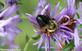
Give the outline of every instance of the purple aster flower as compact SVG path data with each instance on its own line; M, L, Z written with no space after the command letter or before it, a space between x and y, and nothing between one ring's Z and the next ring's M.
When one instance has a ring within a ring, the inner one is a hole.
M13 16L13 14L16 14L17 7L14 3L13 5L8 7L0 13L0 37L2 37L1 40L0 44L4 44L2 45L8 44L9 48L15 48L14 41L14 40L16 36L20 31L18 27L17 29L17 24L19 23L21 19L20 19L19 15ZM12 16L14 17L11 17Z
M35 27L38 34L41 34L41 37L39 41L34 44L38 44L38 48L40 48L43 42L45 42L45 50L50 51L50 38L54 39L52 40L56 39L55 35L56 36L55 32L57 31L58 27L57 23L54 18L54 17L50 15L50 6L51 8L50 4L48 4L47 5L46 0L39 0L39 3L35 12L35 16L33 16L27 13L28 17L29 15L29 20L34 26ZM55 6L57 7L53 10L56 11L53 13L56 13L57 9L58 9L59 3ZM58 42L59 44L59 41Z
M27 13L29 21L32 23L35 28L37 33L41 35L41 37L39 41L34 44L38 44L38 48L39 48L43 45L41 44L45 42L45 49L46 51L50 51L50 38L54 41L59 49L57 50L62 50L62 47L63 49L67 41L68 44L70 41L70 40L74 40L75 45L76 49L78 48L80 44L79 45L80 41L79 43L79 38L77 28L76 28L79 23L81 23L80 20L74 18L75 14L76 14L75 1L76 0L68 0L68 7L63 9L56 17L56 13L58 9L59 5L59 2L54 9L54 11L50 14L51 5L48 3L46 3L46 0L39 0L39 3L36 10L35 15L36 16L32 16L32 15Z
M80 39L78 34L79 32L77 28L78 25L82 24L81 19L75 19L76 9L75 4L75 0L68 0L68 7L63 9L57 17L58 18L54 18L58 21L59 19L59 23L60 22L64 24L62 25L64 29L66 27L70 29L70 31L65 29L61 30L65 32L63 36L61 37L64 37L65 35L69 38L62 39L64 40L68 42L69 42L69 40L73 40L74 38L74 42L76 50L77 51L78 51L80 44ZM70 39L70 35L72 38ZM69 19L67 19L68 16ZM70 3L71 3L71 4L70 5ZM66 22L66 20L67 20L67 21Z

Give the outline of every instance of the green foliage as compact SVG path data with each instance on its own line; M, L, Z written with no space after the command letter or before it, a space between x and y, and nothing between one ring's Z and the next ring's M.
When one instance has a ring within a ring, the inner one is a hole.
M0 10L1 12L4 7L4 5L1 1L0 4Z
M77 12L76 14L79 20L80 16L78 12Z
M77 10L79 6L79 0L74 0L76 1L75 3Z
M37 48L37 46L32 44L34 43L34 40L30 39L26 44L23 51L38 51Z
M38 34L34 35L33 34L32 39L37 40L40 38L40 35L36 35Z
M72 39L69 44L65 44L67 45L63 48L63 51L69 51L73 49L74 47L74 41Z
M82 0L80 0L81 1L82 3Z

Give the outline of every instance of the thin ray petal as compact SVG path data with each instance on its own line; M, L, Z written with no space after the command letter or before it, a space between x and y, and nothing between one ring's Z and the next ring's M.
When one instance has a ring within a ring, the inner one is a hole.
M36 16L41 13L41 12L47 3L47 0L39 0L38 6L37 7L35 11L35 16Z
M58 2L54 9L54 10L51 14L52 17L55 17L59 7L60 3L61 2Z

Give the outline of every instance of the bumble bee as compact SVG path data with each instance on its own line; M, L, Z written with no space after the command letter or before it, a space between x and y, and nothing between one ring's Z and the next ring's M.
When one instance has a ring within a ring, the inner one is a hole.
M51 19L49 16L43 15L38 15L36 18L38 25L39 23L40 28L44 28L47 33L47 31L50 32L54 32L55 31L57 27L57 22L56 24L55 20Z

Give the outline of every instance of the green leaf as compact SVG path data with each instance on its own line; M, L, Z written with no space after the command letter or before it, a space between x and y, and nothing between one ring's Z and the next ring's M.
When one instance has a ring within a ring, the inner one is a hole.
M79 1L82 2L82 0Z
M75 4L77 9L79 8L79 0L75 0Z
M29 38L27 34L26 37L26 42L28 42Z
M34 40L38 40L40 37L40 35L39 35L35 34L37 35L32 36L33 41Z
M0 11L2 11L4 7L4 3L0 2Z
M39 51L45 51L45 48L40 48ZM51 48L50 51L55 51L55 49Z
M38 51L37 47L38 46L34 45L33 46L34 40L30 39L29 42L27 42L25 46L24 51Z
M78 12L77 12L76 14L79 20L80 16Z
M21 13L25 13L23 14L27 13L31 13L31 14L35 12L33 11L35 11L38 0L20 0L21 5L20 6L19 12Z
M77 27L82 28L82 24L81 24Z
M63 49L63 51L67 51L74 48L74 41L72 39L69 44L66 45Z

